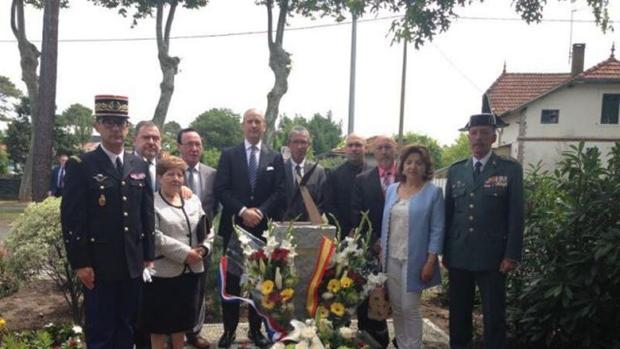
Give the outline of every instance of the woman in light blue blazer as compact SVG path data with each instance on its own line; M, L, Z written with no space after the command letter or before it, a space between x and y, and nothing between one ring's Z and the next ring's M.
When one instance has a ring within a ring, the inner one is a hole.
M442 190L431 183L433 171L430 153L426 147L418 145L409 145L401 151L398 173L401 177L401 182L390 185L386 191L381 237L382 265L388 276L388 291L393 314L394 326L397 344L400 349L422 348L422 318L420 312L420 301L422 290L440 284L440 274L438 256L442 251L444 235L444 203Z

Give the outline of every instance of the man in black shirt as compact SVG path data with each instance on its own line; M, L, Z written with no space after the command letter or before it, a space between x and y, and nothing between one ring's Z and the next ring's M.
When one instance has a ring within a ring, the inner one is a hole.
M325 211L330 213L336 218L341 229L340 234L341 238L348 235L354 227L351 221L351 203L353 187L356 175L371 168L365 162L366 139L356 134L349 134L346 139L346 147L347 161L329 173L326 185L325 196ZM335 223L330 216L330 223Z

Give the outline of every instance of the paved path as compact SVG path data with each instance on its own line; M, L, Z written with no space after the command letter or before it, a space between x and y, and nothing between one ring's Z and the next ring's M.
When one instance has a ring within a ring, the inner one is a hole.
M448 335L428 319L424 319L423 337L424 347L426 349L445 349L449 348L448 341ZM211 349L217 349L217 342L222 333L222 324L205 324L202 330L201 335L211 343ZM233 349L241 349L245 348L252 349L255 347L247 340L248 324L246 321L245 323L239 323L237 331L237 340L233 346L230 347ZM390 332L390 337L393 338L393 328L392 321L388 320L388 325ZM353 320L352 327L357 328L357 321ZM390 343L389 349L395 349ZM187 349L191 349L191 346L186 346Z

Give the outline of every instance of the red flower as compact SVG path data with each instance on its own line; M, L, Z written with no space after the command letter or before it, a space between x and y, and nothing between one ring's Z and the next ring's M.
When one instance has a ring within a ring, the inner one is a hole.
M289 250L287 249L279 248L275 248L271 256L272 260L277 261L284 261L287 259L289 252Z
M249 257L249 261L267 260L267 257L262 249L252 253Z
M281 301L282 299L282 295L281 297L280 292L272 292L268 297L269 301L276 303Z

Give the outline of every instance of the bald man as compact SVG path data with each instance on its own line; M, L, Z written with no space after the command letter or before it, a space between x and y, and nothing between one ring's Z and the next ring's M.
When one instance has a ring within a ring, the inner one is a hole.
M360 174L355 178L351 204L351 222L354 227L358 225L361 219L361 212L368 212L368 216L371 222L372 232L363 232L370 234L370 247L377 252L373 247L377 242L381 234L381 230L386 188L396 181L396 161L397 145L393 138L383 135L375 138L371 146L374 157L377 162L377 166ZM386 321L377 321L368 318L368 300L358 307L357 314L359 328L369 333L385 349L389 343L389 335Z
M346 139L346 151L347 161L329 173L326 185L325 198L325 211L330 213L337 219L341 229L340 237L342 238L348 234L354 226L351 220L351 201L354 181L356 176L364 171L370 169L365 160L366 142L365 138L355 134L349 134Z
M262 232L267 229L268 219L275 219L281 208L284 191L284 169L282 156L262 143L261 139L266 129L266 123L262 112L255 109L250 109L244 113L242 127L245 142L223 150L218 165L214 188L216 197L223 207L219 228L219 233L224 239L224 254L228 248L235 249L239 248L239 243L233 231L232 221L263 241ZM229 348L234 341L239 317L239 302L228 303L223 301L222 305L224 332L217 345L221 348ZM249 316L250 329L247 337L257 346L261 348L268 346L269 342L261 332L261 320L255 311L250 307ZM229 272L226 276L226 292L233 295L240 295L239 276Z

